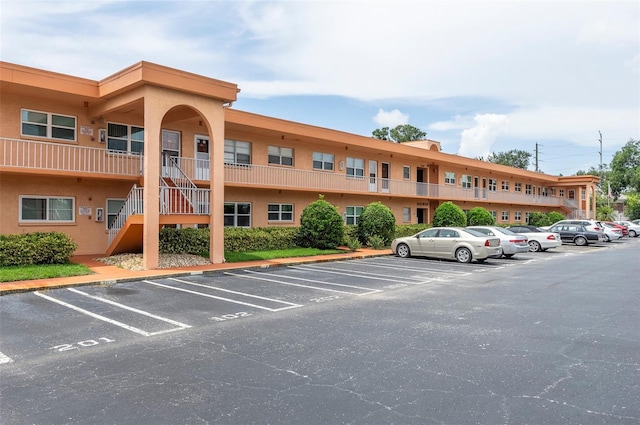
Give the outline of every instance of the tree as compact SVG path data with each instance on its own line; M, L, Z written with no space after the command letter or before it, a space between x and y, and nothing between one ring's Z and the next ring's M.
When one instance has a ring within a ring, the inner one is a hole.
M612 193L614 198L618 198L621 193L628 191L634 191L640 193L640 140L630 139L620 151L616 152L611 162L610 170L610 181Z
M371 237L376 236L381 238L384 244L389 244L393 238L395 231L395 226L396 220L390 208L380 202L372 202L365 207L358 218L357 225L359 239L361 243L368 244Z
M482 157L477 157L476 159L498 164L524 169L526 170L529 166L532 153L523 150L514 149L504 152L492 153L487 156L486 160Z
M334 249L342 243L344 235L344 226L342 218L336 207L328 202L320 194L319 199L310 204L303 210L300 221L300 226L298 236L298 245L305 247L311 247L321 249Z
M434 217L432 222L433 226L451 226L462 227L466 226L466 215L462 209L451 201L446 201L435 210Z
M495 225L495 220L490 212L486 209L482 207L475 207L470 210L467 214L467 225L471 226L478 225Z
M389 127L384 127L380 129L377 129L372 132L373 137L380 140L392 141L396 143L401 143L409 141L424 140L427 133L414 126L407 124L399 125L390 130Z
M625 202L626 211L626 215L628 216L630 220L640 219L640 195L636 194L627 194L627 198Z

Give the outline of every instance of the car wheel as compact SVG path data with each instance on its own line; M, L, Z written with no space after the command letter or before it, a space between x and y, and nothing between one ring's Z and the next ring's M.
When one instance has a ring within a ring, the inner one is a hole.
M579 236L574 239L574 243L578 246L584 246L588 244L588 241L583 236Z
M604 236L605 242L611 242L611 241L610 237L606 234Z
M639 235L633 230L629 230L628 235L631 237L635 237Z
M403 243L397 246L396 251L397 255L401 257L402 258L406 258L410 256L410 249L408 245Z
M472 256L471 251L467 248L461 247L463 248L459 248L455 253L455 256L458 262L463 263L467 263L471 262L472 258Z
M504 257L507 258L512 258L514 254L504 254Z
M532 252L538 252L542 251L542 249L541 245L538 241L532 240L530 241L529 242L529 251Z

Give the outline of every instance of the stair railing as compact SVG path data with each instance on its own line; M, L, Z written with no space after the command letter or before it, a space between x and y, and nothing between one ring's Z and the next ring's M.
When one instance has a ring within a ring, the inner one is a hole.
M134 185L128 195L120 210L113 221L109 226L108 231L108 245L110 245L116 237L118 233L123 227L127 219L132 215L144 213L143 198L143 188L139 188L135 185Z

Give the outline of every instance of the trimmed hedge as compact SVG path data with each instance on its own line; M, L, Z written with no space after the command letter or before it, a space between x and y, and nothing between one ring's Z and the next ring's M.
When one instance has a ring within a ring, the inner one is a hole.
M398 238L402 237L411 236L415 234L428 228L432 227L431 225L423 223L424 224L410 224L396 225L394 238Z
M71 257L77 248L77 244L67 235L61 232L32 232L34 233L4 235L0 235L0 266L38 265L39 264L62 264L69 263Z
M393 238L396 220L390 208L380 202L372 202L365 207L358 219L357 223L358 235L360 242L374 247L389 244ZM381 242L376 239L381 239Z

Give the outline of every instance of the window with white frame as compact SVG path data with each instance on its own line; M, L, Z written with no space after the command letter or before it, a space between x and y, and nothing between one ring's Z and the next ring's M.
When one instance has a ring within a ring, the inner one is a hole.
M490 178L489 181L489 191L495 192L496 190L497 192L497 180L493 178Z
M559 197L564 197L565 195L565 190L563 189L559 189Z
M74 198L70 197L36 196L20 196L20 213L19 222L59 222L63 223L75 221L74 210Z
M555 197L556 195L556 189L554 188L550 188L549 190L550 196Z
M492 213L491 214L494 220L497 220L497 211L493 210L492 210L488 212Z
M411 208L407 207L404 207L403 210L403 221L406 222L410 222L411 220Z
M346 209L345 218L347 226L348 225L356 225L357 223L358 218L361 214L364 208L363 206L347 206Z
M509 181L502 180L501 187L502 191L509 191Z
M509 211L502 211L502 217L501 217L503 222L508 222L509 220L509 215L510 215Z
M525 194L530 195L532 194L532 185L530 184L526 184L525 187Z
M521 222L522 216L522 215L521 211L515 211L514 214L514 220L517 222Z
M356 158L346 157L346 174L348 177L363 178L364 176L364 159L360 158Z
M515 183L514 186L514 191L517 192L522 192L522 184L520 183Z
M224 202L224 227L251 227L251 204L243 202Z
M548 188L546 187L542 187L542 196L548 196Z
M445 172L445 184L455 184L456 182L456 176L454 172Z
M293 204L268 204L268 221L276 221L293 222Z
M528 223L530 222L530 218L531 212L525 212L525 222Z
M106 199L106 228L110 228L113 222L116 218L120 210L125 203L125 199Z
M462 175L461 178L461 184L462 188L467 189L471 189L472 176L470 175Z
M107 149L111 151L135 154L142 154L144 149L144 129L143 127L114 123L107 123Z
M581 200L586 200L586 191L585 189L581 189Z
M52 113L22 109L21 112L21 135L55 139L67 141L76 141L76 117Z
M312 157L313 163L313 169L329 171L334 171L334 155L329 153L314 152Z
M233 140L229 139L225 139L224 144L224 160L225 164L234 164L247 165L251 164L251 143L249 142Z
M403 166L403 179L408 180L410 179L410 166Z
M273 146L268 146L268 163L278 165L293 166L294 163L293 158L293 149L289 148Z

